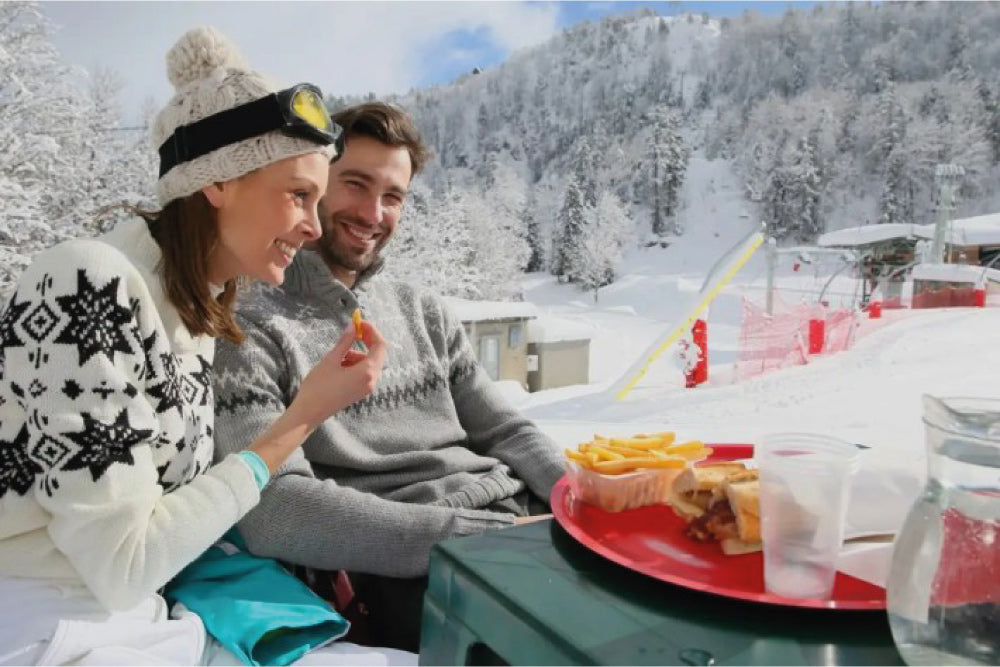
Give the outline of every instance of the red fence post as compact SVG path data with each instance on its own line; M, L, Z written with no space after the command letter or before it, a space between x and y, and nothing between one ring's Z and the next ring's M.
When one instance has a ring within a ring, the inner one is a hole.
M820 354L823 350L825 339L825 319L809 319L809 335L808 348L809 354Z
M695 321L692 330L692 334L693 342L699 353L698 362L693 373L695 385L701 384L707 381L708 377L708 354L707 331L707 322L703 319L699 319Z
M881 317L881 301L872 301L869 303L868 310L870 319L877 319Z
M690 360L694 358L688 355L697 354L697 361L693 364L687 365L685 369L685 387L690 388L706 382L708 377L708 355L707 332L707 322L703 319L697 319L692 327L690 347L686 347L683 356Z

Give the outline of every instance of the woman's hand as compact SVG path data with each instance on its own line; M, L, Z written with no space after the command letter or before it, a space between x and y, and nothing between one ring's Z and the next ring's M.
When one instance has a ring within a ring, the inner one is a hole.
M308 418L317 420L317 425L333 414L370 394L377 384L385 358L385 342L371 321L361 321L359 340L363 342L368 351L362 351L352 348L356 335L354 326L346 327L340 339L326 356L303 379L292 405L299 407Z
M383 338L369 321L361 323L360 338L366 347L366 351L351 349L356 336L354 327L346 327L340 339L331 350L304 378L292 403L267 431L250 446L264 461L271 473L275 473L288 456L307 438L312 431L333 414L366 396L376 387L385 358L385 347Z

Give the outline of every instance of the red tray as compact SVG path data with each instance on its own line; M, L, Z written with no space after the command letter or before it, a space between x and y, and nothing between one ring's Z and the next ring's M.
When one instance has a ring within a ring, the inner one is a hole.
M788 598L767 593L763 581L763 554L759 552L735 556L725 556L718 544L695 542L683 534L686 523L666 505L654 505L613 513L577 500L570 490L567 478L563 476L553 488L550 499L554 517L569 534L589 549L623 566L670 583L717 595L770 604L829 609L856 610L873 610L886 609L885 589L842 573L837 573L831 599L810 599ZM753 457L753 447L748 445L710 445L715 450L710 460L728 460Z

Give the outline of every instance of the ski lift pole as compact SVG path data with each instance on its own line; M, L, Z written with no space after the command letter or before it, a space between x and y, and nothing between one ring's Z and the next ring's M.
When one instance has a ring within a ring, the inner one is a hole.
M817 299L817 302L822 304L825 296L828 289L836 278L839 275L846 269L859 264L859 260L855 258L850 262L845 261L844 265L835 271L826 282L821 290Z
M748 235L723 255L710 270L691 308L678 326L659 344L655 343L643 353L621 378L614 383L611 388L617 400L623 400L647 372L655 360L665 351L675 344L682 335L691 329L698 316L714 299L722 289L745 264L764 241L763 230L755 230ZM720 271L725 271L722 275L718 275Z

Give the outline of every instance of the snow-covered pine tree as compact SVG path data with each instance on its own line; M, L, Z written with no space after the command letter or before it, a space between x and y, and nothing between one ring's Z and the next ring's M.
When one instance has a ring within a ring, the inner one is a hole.
M38 251L62 239L79 234L79 229L66 228L62 223L65 217L57 194L79 174L65 149L66 143L80 125L84 107L81 95L70 83L70 71L62 62L50 39L51 27L38 5L32 2L1 2L0 7L0 298L6 298L20 273Z
M819 150L819 127L815 126L806 137L801 140L793 163L797 171L797 185L799 189L799 200L801 207L799 239L812 243L824 230L824 222L821 215L821 203L824 184L824 175Z
M981 101L985 117L985 125L984 132L991 148L991 155L993 164L1000 164L1000 86L991 88L986 82L981 79L976 83L976 89Z
M797 219L798 208L795 201L794 192L794 178L790 170L784 166L777 166L771 172L762 194L763 218L767 225L769 235L779 240L791 237L797 233Z
M578 142L572 169L573 177L582 198L583 205L591 208L596 206L598 193L598 180L601 163L600 155L597 149L586 136L582 136Z
M906 117L896 93L896 88L890 79L884 83L876 105L876 117L875 121L877 129L876 143L873 147L874 155L877 159L886 160L892 152L902 145L906 132Z
M123 85L118 74L108 69L98 69L90 76L85 112L66 142L66 155L76 168L74 177L67 180L53 196L62 215L61 224L70 227L78 227L82 233L95 234L108 228L107 222L96 219L97 214L113 204L125 201L136 204L125 197L135 191L138 177L135 160L139 157L129 149L134 131L124 130L120 105L120 94Z
M652 211L651 230L654 235L681 234L683 231L676 217L680 190L686 170L689 154L680 131L680 118L675 110L665 105L660 105L653 116L653 124L649 149L649 167L647 177L651 185L651 203Z
M463 200L476 251L474 260L482 275L483 281L479 289L484 298L501 300L520 296L519 277L525 269L530 252L521 216L525 203L525 185L511 165L502 161L495 161L482 195L467 194Z
M527 235L526 240L529 247L529 255L525 268L525 272L534 272L541 271L545 265L545 256L541 228L539 221L538 201L535 188L531 188L526 199L521 214L522 224L526 230Z
M599 197L596 207L585 212L587 223L579 249L579 259L576 269L576 277L581 289L592 292L596 304L600 289L614 282L616 275L616 267L622 259L626 250L635 243L635 225L628 216L621 201L611 192L605 191Z
M914 192L912 182L909 177L906 156L906 120L905 113L897 96L895 85L887 74L883 74L884 80L876 105L876 116L874 120L876 129L875 141L870 153L870 158L880 165L883 173L883 181L881 193L879 197L879 223L912 222Z
M885 178L881 195L879 201L879 215L878 222L882 224L893 223L907 223L912 221L913 211L913 186L907 174L907 163L904 150L900 148L892 151L886 159L885 168Z
M571 178L566 187L562 205L555 221L551 272L563 281L574 281L580 261L580 249L587 223L587 207L575 178Z
M415 182L409 194L405 212L387 251L386 277L418 284L439 293L466 298L480 298L480 285L483 279L480 270L475 264L475 253L470 229L466 220L460 195L450 192L434 201L430 194L419 182Z
M802 92L806 86L806 67L803 61L804 55L803 43L808 41L803 32L798 13L789 7L782 16L778 26L778 61L772 75L779 93L786 98L790 98Z

